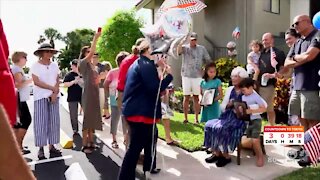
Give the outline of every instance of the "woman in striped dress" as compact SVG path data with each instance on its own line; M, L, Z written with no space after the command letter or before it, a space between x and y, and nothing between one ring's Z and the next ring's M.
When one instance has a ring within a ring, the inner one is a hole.
M205 159L207 163L211 163L216 162L217 167L222 167L226 165L231 162L231 159L229 153L233 152L239 143L242 136L246 128L246 125L244 121L237 119L236 115L233 108L233 101L241 100L242 95L241 90L238 85L242 79L248 77L248 75L245 69L241 67L237 67L231 72L232 86L227 89L225 96L221 105L223 112L220 116L220 118L208 121L205 126L205 146L212 149L212 156Z
M49 144L49 148L50 158L53 157L61 156L61 150L56 149L54 145L59 143L60 139L60 127L59 102L59 68L57 63L51 61L51 59L57 51L50 44L44 43L33 53L40 58L31 68L32 77L34 82L33 97L34 95L34 125L35 145L39 147L38 156L39 159L46 159L43 147Z

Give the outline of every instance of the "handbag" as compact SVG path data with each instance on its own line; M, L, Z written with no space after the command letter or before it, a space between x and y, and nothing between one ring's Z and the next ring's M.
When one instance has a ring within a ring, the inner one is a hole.
M202 97L200 105L201 104L203 106L208 106L213 104L214 100L215 93L215 89L207 89L209 90L205 90Z

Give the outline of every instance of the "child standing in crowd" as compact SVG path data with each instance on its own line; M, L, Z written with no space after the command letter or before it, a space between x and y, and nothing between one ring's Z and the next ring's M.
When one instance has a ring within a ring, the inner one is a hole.
M205 75L204 73L203 79L200 85L202 93L203 95L206 90L214 89L215 90L214 99L212 105L205 106L202 108L201 117L201 121L199 122L207 122L208 120L217 119L219 118L221 112L220 107L220 105L218 101L223 98L222 84L221 80L216 77L217 72L216 69L215 63L210 63L206 65L205 70Z
M171 82L166 90L165 90L160 94L162 95L161 100L162 119L162 122L164 127L165 133L165 137L167 145L178 145L178 142L172 139L171 135L170 134L171 130L170 129L170 120L174 115L174 114L169 104L170 100L170 94L172 94L174 89L173 87L173 83ZM162 81L163 77L167 74L164 73L164 69L160 67L157 68L157 69L159 77ZM167 57L164 55L157 55L156 58L157 61L161 59L163 59L166 64L167 62Z
M71 72L68 73L65 77L63 83L64 81L64 87L68 87L67 91L68 95L67 100L69 108L69 112L72 127L74 135L78 135L78 105L81 104L82 89L79 84L80 84L81 79L78 70L78 61L79 60L75 59L70 63L71 67Z
M261 168L264 164L264 159L262 149L260 143L260 137L262 122L262 118L260 114L266 112L267 107L267 103L263 100L261 96L257 94L254 90L254 80L250 78L246 78L241 81L239 86L240 86L242 94L243 94L242 99L242 101L246 102L248 109L246 110L247 114L250 114L250 119L248 127L246 131L247 136L248 138L252 138L253 143L253 148L256 155L256 165Z
M112 66L110 62L106 61L102 62L104 63L98 63L96 67L99 74L99 79L100 77L101 81L99 84L99 101L101 109L102 109L103 115L102 117L106 119L109 119L110 117L109 107L109 103L107 100L106 93L104 88L104 84L106 76L108 73L112 68ZM100 56L97 53L98 57Z
M26 101L29 100L30 96L30 84L32 83L32 79L27 78L23 70L23 68L26 64L27 60L27 54L24 52L15 52L12 56L12 62L14 63L11 68L12 73L14 77L15 85L18 90L18 104L19 116L20 122L18 123L14 126L16 134L17 141L21 151L22 151L22 154L27 154L31 152L27 149L24 149L22 145L23 144L23 140L30 124L31 124L31 115Z
M249 45L249 47L251 50L252 51L248 54L247 61L247 66L246 66L249 77L251 77L255 80L257 80L259 74L259 70L258 66L260 55L260 51L261 51L263 46L262 43L257 40L253 40Z
M119 147L116 139L118 124L121 116L122 126L124 136L126 136L128 131L127 129L125 120L121 115L121 110L120 112L121 107L118 107L118 104L116 98L117 86L119 74L119 68L118 68L121 63L129 54L130 53L124 52L120 52L116 57L116 62L118 67L109 71L107 75L105 80L104 85L106 96L106 101L109 101L108 97L110 97L111 115L111 125L110 132L112 135L113 140L112 144L112 148L117 148ZM123 143L126 145L126 142Z

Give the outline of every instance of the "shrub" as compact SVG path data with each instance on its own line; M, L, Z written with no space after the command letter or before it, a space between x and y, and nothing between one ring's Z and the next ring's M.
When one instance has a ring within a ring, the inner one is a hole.
M217 69L217 75L220 79L222 81L228 83L230 82L230 78L231 72L234 68L238 66L242 66L243 67L236 59L228 58L229 57L225 57L218 59L215 61Z
M174 91L174 92L170 97L170 107L174 110L178 112L183 113L183 98L184 98L182 89L180 88L179 88ZM191 96L189 103L189 113L192 114L194 113L193 106L193 99Z
M283 122L281 123L287 123L288 121L288 115L287 115L289 99L290 97L290 90L291 78L287 79L277 79L275 89L274 108L276 112L276 115L277 123Z

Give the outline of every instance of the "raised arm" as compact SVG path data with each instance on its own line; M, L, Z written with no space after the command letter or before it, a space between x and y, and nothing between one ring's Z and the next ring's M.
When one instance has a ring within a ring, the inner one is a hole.
M101 35L101 32L96 32L96 34L94 36L91 46L90 51L85 58L87 61L90 61L92 58L96 50L96 45L98 40Z

